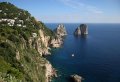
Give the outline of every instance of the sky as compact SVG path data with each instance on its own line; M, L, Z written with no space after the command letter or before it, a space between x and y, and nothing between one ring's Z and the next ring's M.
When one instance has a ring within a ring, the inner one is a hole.
M37 20L42 21L45 23L120 23L120 0L0 0L0 2L1 2L5 1L10 2L18 7L26 10L30 12L32 16L34 16Z

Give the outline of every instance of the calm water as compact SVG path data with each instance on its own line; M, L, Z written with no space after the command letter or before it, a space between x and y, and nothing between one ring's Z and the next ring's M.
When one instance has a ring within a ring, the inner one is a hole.
M53 82L70 82L69 80L69 76L72 74L76 74L81 75L85 80L82 82L120 82L120 24L88 24L89 28L89 32L88 36L84 37L75 37L73 34L74 30L80 25L78 24L65 24L66 30L67 28L68 35L65 37L63 46L59 49L53 49L52 51L52 55L47 57L47 58L53 65L58 71L59 75L59 77L54 79ZM52 29L56 28L57 24L46 24L48 27ZM73 57L71 56L74 52L75 56Z

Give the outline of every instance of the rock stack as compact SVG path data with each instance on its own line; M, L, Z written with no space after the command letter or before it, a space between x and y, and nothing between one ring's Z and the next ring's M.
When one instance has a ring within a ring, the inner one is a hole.
M81 34L84 35L88 34L88 26L85 24L81 24L80 26Z
M82 82L83 78L80 76L76 74L70 76L73 81L76 82Z
M76 35L81 35L81 31L79 27L77 28L76 29L74 33Z
M64 25L63 24L59 24L57 28L55 29L55 33L60 36L64 36L68 34L67 33Z
M74 35L80 36L78 35L87 35L88 33L88 26L86 24L82 24L75 30Z
M55 34L55 37L57 38L52 39L51 42L51 46L55 48L57 48L61 47L61 46L63 43L63 37L67 35L67 33L64 25L63 24L59 24L57 28L54 30Z

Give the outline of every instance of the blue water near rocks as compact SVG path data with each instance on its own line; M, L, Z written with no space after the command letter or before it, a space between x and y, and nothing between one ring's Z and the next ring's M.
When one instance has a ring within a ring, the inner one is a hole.
M81 82L120 82L120 24L88 24L89 30L89 34L85 37L75 37L73 34L74 30L80 25L78 24L64 24L68 33L69 34L65 37L63 46L61 48L52 50L52 55L47 57L47 58L58 71L58 75L59 77L54 79L53 82L70 82L69 77L69 76L73 74L77 74L83 77L85 79ZM49 28L53 29L57 27L57 24L46 24ZM75 56L73 57L70 55L74 54Z

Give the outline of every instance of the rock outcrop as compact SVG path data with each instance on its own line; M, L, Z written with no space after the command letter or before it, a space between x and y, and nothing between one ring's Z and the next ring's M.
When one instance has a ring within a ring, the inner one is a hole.
M32 48L36 49L37 50L40 55L41 53L41 56L51 54L49 51L51 48L49 47L53 47L56 48L61 47L62 43L63 45L63 40L61 36L57 35L56 36L56 37L51 39L51 37L50 36L46 36L44 33L44 31L40 29L38 32L38 35L34 33L33 32L33 36L29 38L28 43L29 43L29 47ZM56 71L52 66L48 60L47 63L43 64L42 66L44 67L45 65L45 73L46 81L44 82L50 82L52 78L53 77L57 77L57 75Z
M46 36L44 35L44 31L43 30L39 30L39 34L35 37L30 37L28 43L29 43L29 47L32 48L36 49L39 53L40 54L42 55L40 56L45 55L49 55L52 53L48 52L52 49L49 47L57 48L61 47L61 46L63 43L63 38L60 36L58 35L54 36L56 37L51 39L50 36Z
M56 71L48 61L45 65L46 71L45 75L46 73L46 81L44 82L50 82L52 78L53 77L57 77Z
M63 38L59 36L55 36L57 37L51 40L51 46L55 48L57 48L61 47L61 46L63 43Z
M74 35L81 35L81 31L79 27L77 28L76 29L74 33Z
M74 74L75 75L71 75L71 79L75 82L82 82L83 78L81 76Z
M45 36L42 30L39 30L39 35L36 41L36 48L39 53L45 55L50 54L49 50L50 48L49 47L49 43L48 45L50 38L50 36Z
M64 25L63 24L59 24L57 28L54 30L55 34L55 39L54 37L51 41L51 46L55 48L57 48L61 47L61 46L63 43L63 37L67 35L67 32Z
M59 24L57 28L55 29L55 33L60 36L64 36L68 34L67 33L64 25L63 24Z
M19 62L20 58L20 54L18 50L16 50L16 58Z
M75 30L74 35L80 36L78 35L87 35L88 33L88 26L86 24L82 24Z
M80 26L81 34L84 35L88 34L88 26L85 24L81 24Z

